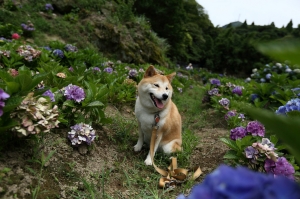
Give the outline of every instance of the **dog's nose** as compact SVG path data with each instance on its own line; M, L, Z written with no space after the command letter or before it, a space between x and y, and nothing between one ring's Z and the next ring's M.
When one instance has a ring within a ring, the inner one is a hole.
M163 94L162 96L164 101L165 100L169 97L168 96L167 94Z

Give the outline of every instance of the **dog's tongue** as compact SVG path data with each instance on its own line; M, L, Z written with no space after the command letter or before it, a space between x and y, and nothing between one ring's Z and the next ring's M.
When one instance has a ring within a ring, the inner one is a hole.
M156 98L155 99L156 104L159 109L162 109L164 105L163 105L162 101Z

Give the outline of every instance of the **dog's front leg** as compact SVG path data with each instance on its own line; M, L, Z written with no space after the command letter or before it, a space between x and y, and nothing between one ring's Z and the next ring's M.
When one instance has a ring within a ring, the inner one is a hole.
M139 136L137 143L134 147L134 151L136 151L136 152L141 150L141 149L143 145L144 140L144 136L142 130L141 131L141 126L140 122L138 122Z
M160 133L158 133L158 136L155 141L154 149L153 154L153 159L158 148L160 142L162 138L162 134ZM145 164L148 165L152 165L151 155L150 154L150 149L149 152L145 161ZM152 144L150 141L150 145ZM150 148L151 150L151 147Z

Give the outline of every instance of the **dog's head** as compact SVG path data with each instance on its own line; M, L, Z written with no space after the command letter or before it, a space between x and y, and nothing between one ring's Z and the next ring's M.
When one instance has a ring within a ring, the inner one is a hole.
M171 74L167 75L162 75L158 73L152 65L145 71L144 77L141 81L138 86L138 92L140 100L143 106L147 107L148 108L153 108L153 107L159 110L163 109L171 99L172 95L173 89L171 85L172 80L176 74L175 72Z

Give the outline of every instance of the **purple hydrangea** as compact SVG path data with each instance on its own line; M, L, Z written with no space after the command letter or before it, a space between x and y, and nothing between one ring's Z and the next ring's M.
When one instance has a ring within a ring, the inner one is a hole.
M55 49L53 52L54 55L61 58L61 59L64 58L64 52L63 51L59 49Z
M74 69L71 65L68 69L69 71L74 72Z
M10 95L3 91L5 90L1 89L0 90L0 116L4 115L3 114L3 109L5 106L5 102L3 101L7 99L11 96Z
M223 107L228 108L230 104L230 100L226 98L221 98L223 99L219 100L219 102Z
M230 133L230 137L233 141L234 140L240 139L246 136L246 132L247 133L245 128L241 126L239 127L237 127L233 129L231 129Z
M93 67L93 71L98 72L100 72L101 71L99 67Z
M130 77L135 77L138 73L136 69L130 69L128 74L129 74Z
M102 70L110 74L113 72L113 68L109 67L106 68Z
M52 5L53 4L48 3L46 4L45 5L45 9L48 10L52 10L53 12L54 9Z
M220 165L216 170L211 173L207 175L202 183L194 186L188 196L185 196L182 194L177 197L177 199L226 199L271 199L300 199L300 189L299 185L295 182L289 179L282 176L275 177L260 172L256 172L245 167L240 167L234 168L224 165Z
M22 23L21 26L23 30L28 31L34 31L35 29L33 25L34 24L29 25Z
M274 177L280 176L281 175L286 177L292 180L294 180L294 175L295 171L293 166L287 161L285 157L279 157L276 162L270 159L266 159L264 167L267 173L270 173L274 175Z
M69 127L72 129L70 130L72 131L68 132L68 137L72 144L73 145L77 146L81 144L85 143L89 145L93 142L96 136L95 135L95 131L90 125L82 123Z
M286 115L287 112L294 111L300 111L300 99L298 98L294 98L296 99L292 99L285 104L287 105L281 106L277 109L279 110L276 110L276 114Z
M220 80L215 78L211 79L210 78L210 83L213 85L220 86L221 84Z
M78 86L70 84L65 88L64 96L65 94L66 98L66 99L71 100L73 100L77 102L80 102L85 99L85 93L83 89Z
M241 86L237 86L233 88L232 93L236 94L240 96L242 95L242 87Z
M256 121L251 121L247 124L246 131L249 133L254 136L258 136L263 137L265 134L265 128L260 122Z
M65 49L67 52L77 52L78 50L78 48L77 47L70 44L66 44Z
M226 121L230 119L230 118L235 116L236 115L236 111L228 111L225 115L224 117Z
M48 96L52 102L55 102L54 94L50 91L52 90L48 90L42 94L44 95L42 96Z
M219 89L218 88L214 88L210 90L209 89L208 94L211 96L220 94L219 93Z

